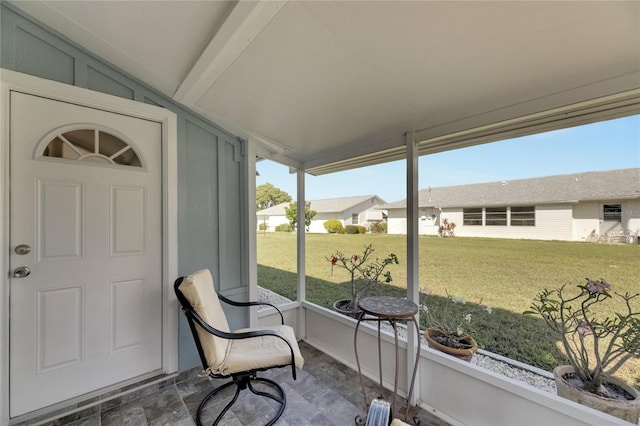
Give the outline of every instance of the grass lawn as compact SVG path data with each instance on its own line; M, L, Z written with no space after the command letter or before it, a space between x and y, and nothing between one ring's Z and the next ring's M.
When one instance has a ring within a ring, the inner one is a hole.
M481 301L493 307L493 312L472 322L479 345L485 349L550 371L557 365L565 362L559 344L542 320L536 317L522 315L542 288L556 288L564 283L573 286L584 283L584 277L606 279L617 293L636 293L640 291L640 245L613 245L551 241L519 240L456 237L452 239L422 236L420 240L420 285L435 295L432 305L435 310L447 293L463 297L470 302ZM392 252L398 256L400 265L391 265L393 280L391 284L378 286L372 293L406 296L406 241L403 235L355 235L307 234L306 241L307 300L330 309L332 301L350 297L347 285L348 276L340 269L331 270L331 264L324 259L338 249L347 255L360 253L366 244L373 244L377 255L381 258ZM260 285L292 299L296 299L296 235L291 233L261 233L257 235L258 257L258 277ZM616 374L640 389L640 360L632 359ZM608 303L613 311L621 308L622 304ZM640 308L640 301L636 299L636 310Z

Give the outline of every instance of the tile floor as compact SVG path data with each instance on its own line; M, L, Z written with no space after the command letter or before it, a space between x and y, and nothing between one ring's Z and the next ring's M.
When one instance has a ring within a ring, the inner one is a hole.
M298 379L293 381L290 369L278 369L265 372L258 376L274 379L284 388L287 398L287 408L275 426L344 426L355 425L355 415L366 416L364 402L357 373L307 344L301 342L300 347L305 360L305 368L298 372ZM189 426L194 425L194 418L198 405L214 384L207 378L194 375L195 369L171 379L151 386L135 393L116 398L75 414L41 424L48 426L70 425L77 426L113 426L117 425L146 426L164 425ZM274 401L243 391L237 402L225 416L221 424L233 426L264 425L274 411ZM230 386L224 395L219 395L207 405L202 417L203 424L210 425L231 396L235 388ZM448 424L423 410L412 407L410 417L417 416L422 426L444 426ZM371 399L377 396L377 386L371 380L365 380L365 386Z

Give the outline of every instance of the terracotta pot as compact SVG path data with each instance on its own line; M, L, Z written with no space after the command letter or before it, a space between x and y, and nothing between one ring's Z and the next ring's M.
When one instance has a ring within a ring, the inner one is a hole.
M472 346L468 349L458 349L443 345L436 340L435 339L439 336L445 335L440 330L433 328L427 328L425 331L425 338L429 347L440 351L466 361L471 361L473 354L478 350L477 344L471 336L465 335L461 340L462 342Z
M358 319L362 311L357 307L354 309L349 309L348 307L352 301L349 299L341 299L343 300L338 300L333 303L333 309L337 312L352 318Z
M609 377L604 381L615 385L623 389L630 395L635 398L631 400L620 400L604 397L584 390L571 384L564 377L575 372L571 365L563 365L555 368L553 372L558 395L573 401L625 420L633 424L637 424L640 416L640 393L631 386L622 380L615 377Z

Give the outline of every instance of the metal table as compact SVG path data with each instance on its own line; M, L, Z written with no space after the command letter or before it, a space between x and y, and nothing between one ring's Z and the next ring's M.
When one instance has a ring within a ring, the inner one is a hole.
M403 320L412 321L416 332L416 341L420 343L420 336L419 327L415 317L418 311L418 306L413 302L405 298L401 298L386 296L375 296L366 298L361 300L358 305L362 312L359 316L354 335L354 348L357 366L362 390L365 401L365 406L369 405L368 403L362 375L357 346L358 329L363 321L373 321L378 323L378 330L377 334L378 342L378 352L380 387L380 397L383 397L382 355L381 346L381 322L388 321L394 330L395 356L395 369L393 398L391 408L391 414L394 414L397 393L398 371L398 337L397 322ZM404 416L406 421L409 411L409 405L415 381L420 351L420 345L418 344L411 382L407 399L407 408ZM408 333L409 327L406 328Z

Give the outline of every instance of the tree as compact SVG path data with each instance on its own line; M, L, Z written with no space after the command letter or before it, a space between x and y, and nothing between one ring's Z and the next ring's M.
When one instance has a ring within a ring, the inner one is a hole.
M297 223L297 203L293 202L287 207L285 209L286 216L290 224L292 229L295 230ZM313 218L318 212L311 210L311 206L310 202L306 202L305 211L305 225L307 232Z
M292 197L286 192L276 187L270 183L264 183L266 184L259 185L256 189L256 206L257 210L262 210L276 205L284 202L288 202L292 201Z

